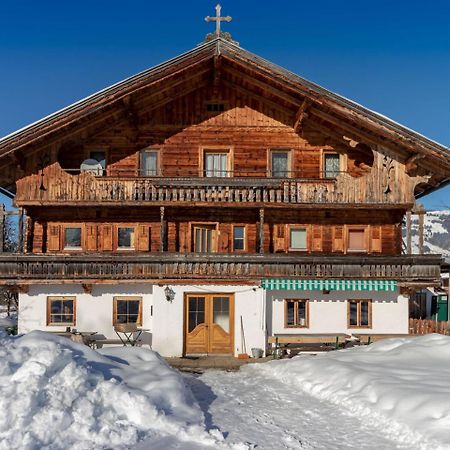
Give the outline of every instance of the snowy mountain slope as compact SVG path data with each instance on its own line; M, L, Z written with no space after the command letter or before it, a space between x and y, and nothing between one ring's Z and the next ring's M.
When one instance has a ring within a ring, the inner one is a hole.
M443 210L441 211L428 211L425 217L424 232L424 252L427 253L441 254L450 258L450 210ZM413 252L418 253L418 217L413 215L412 228L412 236ZM406 235L405 228L403 231L404 240Z

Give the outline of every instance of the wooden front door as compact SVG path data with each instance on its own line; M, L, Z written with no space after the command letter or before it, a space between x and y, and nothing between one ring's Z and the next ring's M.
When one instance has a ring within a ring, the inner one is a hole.
M185 300L185 354L207 354L211 353L226 354L233 353L234 319L234 296L229 294L187 294Z

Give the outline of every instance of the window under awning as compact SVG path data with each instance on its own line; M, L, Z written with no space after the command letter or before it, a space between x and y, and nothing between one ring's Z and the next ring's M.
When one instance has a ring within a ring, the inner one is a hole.
M393 280L323 280L319 279L311 280L274 279L273 279L262 279L262 287L267 290L320 290L353 291L396 291L397 287L397 282Z

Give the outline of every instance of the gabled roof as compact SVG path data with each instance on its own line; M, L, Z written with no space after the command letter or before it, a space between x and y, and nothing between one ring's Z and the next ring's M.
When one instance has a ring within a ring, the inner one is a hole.
M410 157L420 159L426 157L428 161L438 164L441 169L438 184L450 180L450 152L449 148L356 103L332 92L268 61L243 49L234 43L219 37L203 44L183 54L113 85L0 139L0 157L49 136L94 113L98 113L117 102L157 81L219 56L226 59L239 66L253 71L262 82L273 85L292 102L294 110L304 108L306 100L313 114L318 116L326 122L347 121L347 129L358 134L358 129L368 137L373 136L374 140L381 139L408 152Z

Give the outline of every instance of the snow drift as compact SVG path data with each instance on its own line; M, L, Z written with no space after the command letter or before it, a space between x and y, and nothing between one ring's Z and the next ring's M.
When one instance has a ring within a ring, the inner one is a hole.
M24 336L15 338L0 334L0 441L0 449L62 449L131 448L143 440L156 444L164 441L164 448L170 448L175 441L182 448L191 448L189 443L195 443L194 448L221 447L221 434L205 432L203 414L178 373L173 370L154 352L140 348L114 348L102 351L102 354L64 338L41 332L33 332Z
M257 370L320 398L340 405L343 411L365 417L366 424L388 434L391 438L409 445L413 448L450 448L450 337L434 334L410 339L391 339L365 346L313 356L299 356L290 360L276 361L262 365L251 365L243 369L251 371Z

